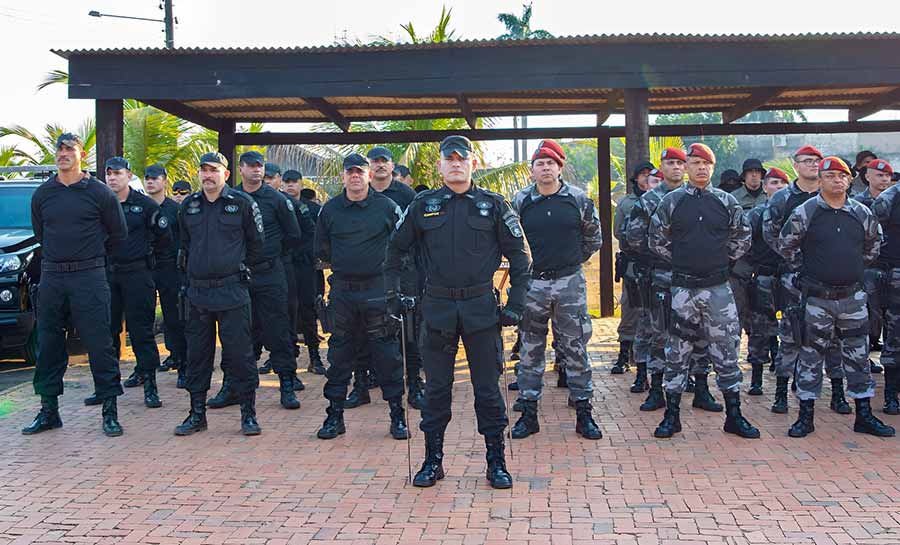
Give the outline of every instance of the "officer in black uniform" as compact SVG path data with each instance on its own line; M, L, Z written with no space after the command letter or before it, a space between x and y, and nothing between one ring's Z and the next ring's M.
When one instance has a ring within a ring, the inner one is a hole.
M35 393L41 396L41 409L32 424L22 430L27 436L63 426L58 408L58 398L63 392L63 378L68 362L65 344L66 317L70 316L87 350L97 397L102 400L103 433L109 436L120 436L123 432L117 417L116 397L122 394L121 378L110 329L110 291L105 268L111 245L124 241L128 233L123 211L115 194L103 183L80 169L86 154L81 137L65 132L56 139L55 162L59 171L35 190L31 203L31 219L36 239L42 246L41 278L39 288L40 299L36 306L39 350L33 381Z
M322 205L314 189L309 188L305 188L300 191L301 197L301 202L305 203L309 208L312 216L316 222L321 211ZM316 279L315 286L315 297L320 296L324 296L325 290L325 283L324 272L318 259L313 252L313 258L316 263L315 268L316 270L315 275Z
M227 159L219 153L206 153L200 159L199 179L203 190L193 194L184 201L179 213L182 247L177 261L186 274L188 283L186 333L188 345L187 388L190 394L190 413L183 423L175 428L175 435L189 435L207 429L206 412L206 394L210 387L215 353L215 336L217 329L222 348L221 365L229 381L229 391L241 405L241 427L244 435L259 435L261 431L255 413L255 391L259 384L259 377L254 364L251 331L251 315L248 270L244 263L257 263L263 259L264 228L262 217L255 201L247 195L226 186L225 181L229 175Z
M272 366L278 375L280 386L280 404L287 409L298 409L301 405L294 392L296 361L293 351L287 301L288 295L287 277L282 256L300 242L300 233L293 206L289 198L263 182L265 160L258 151L249 151L241 155L239 165L242 182L235 190L246 194L258 205L265 233L263 251L256 259L248 259L246 263L250 270L250 293L252 304L254 340L268 348ZM221 391L207 404L211 408L219 408L233 404L238 401L235 393L230 387L230 372L223 370L225 376Z
M162 310L163 317L165 346L169 351L169 355L160 365L161 370L178 370L178 388L184 388L184 374L182 370L186 361L186 341L184 335L184 322L179 310L179 293L183 285L181 277L177 270L176 263L177 252L180 247L179 231L177 227L177 216L180 205L166 195L168 180L165 168L158 163L145 168L144 179L145 187L150 198L159 205L160 212L166 219L170 227L173 243L159 250L155 269L153 273L154 281Z
M319 352L319 345L315 309L315 302L317 291L317 275L314 252L315 224L321 206L302 195L305 190L301 187L302 174L295 170L286 170L283 175L285 193L293 197L301 232L301 243L292 251L293 266L297 288L297 317L295 331L302 334L309 356L308 372L324 376L325 370Z
M522 318L530 275L531 262L518 217L501 195L478 188L472 183L471 174L476 165L471 142L463 136L450 136L441 142L439 168L445 184L441 188L422 192L409 207L391 241L385 266L388 297L395 314L403 257L414 246L419 250L427 279L421 306L423 317L422 348L426 382L426 392L421 425L426 437L426 458L414 481L415 486L432 486L445 475L442 467L444 430L451 418L451 401L456 355L460 337L465 347L474 391L479 433L484 434L487 453L487 477L494 488L511 488L512 479L505 466L503 432L508 422L498 383L503 364L500 326L516 326ZM510 290L507 305L500 312L492 283L493 276L500 264L501 254L509 260Z
M128 236L125 241L114 245L108 264L109 279L111 291L111 329L116 353L120 354L119 338L124 317L136 360L135 372L123 383L126 388L144 384L144 404L149 408L161 408L156 381L156 373L160 360L153 330L156 304L156 289L153 278L157 256L171 246L171 230L168 218L160 212L159 206L149 197L132 189L128 185L132 175L128 161L121 157L112 157L105 162L106 183L117 195L122 207L128 228Z
M322 439L332 439L346 431L343 416L345 398L351 373L361 347L367 345L377 372L384 399L389 403L391 420L390 433L397 440L409 439L403 404L402 364L395 322L385 312L385 294L382 268L385 258L388 241L403 213L392 200L371 189L369 185L369 162L359 154L350 154L343 162L343 192L326 203L321 210L316 229L315 250L317 257L331 265L332 275L328 278L331 288L327 313L332 335L329 343L327 379L323 393L330 402L327 417L317 435Z

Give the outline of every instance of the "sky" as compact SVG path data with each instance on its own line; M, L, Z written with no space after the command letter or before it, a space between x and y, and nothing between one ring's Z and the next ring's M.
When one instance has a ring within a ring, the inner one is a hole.
M174 0L176 18L175 41L177 47L294 46L330 45L337 39L368 41L379 35L401 38L401 25L412 22L416 30L424 34L436 25L442 6L452 9L451 26L459 39L493 39L506 31L497 18L497 13L521 14L523 0L382 0L378 2L355 0L312 1L308 0ZM0 43L6 55L6 74L0 107L0 126L19 124L39 133L47 122L75 129L94 112L93 101L67 99L65 86L56 85L39 92L35 88L49 70L67 68L66 62L49 50L130 47L162 47L164 43L163 23L89 17L88 11L161 19L160 0L0 0ZM867 16L847 9L846 1L820 0L812 10L809 3L792 0L754 0L751 10L735 2L696 0L689 3L654 0L615 2L607 0L533 0L532 29L544 29L558 36L634 33L796 33L817 32L900 31L900 3L895 0L871 0L865 3ZM591 125L593 117L529 117L529 127ZM846 112L811 112L812 121L846 121ZM494 148L495 160L511 157L511 143L498 143ZM897 119L897 112L885 112L871 119ZM498 126L512 126L507 119ZM614 116L612 124L622 124Z

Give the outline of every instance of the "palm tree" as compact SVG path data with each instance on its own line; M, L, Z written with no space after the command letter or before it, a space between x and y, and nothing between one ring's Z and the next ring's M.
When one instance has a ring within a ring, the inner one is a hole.
M520 39L530 39L534 38L539 39L553 38L554 36L549 32L545 30L531 30L531 20L533 13L532 4L531 2L523 7L522 17L518 17L510 13L502 13L498 15L498 20L506 26L507 32L497 38L501 40Z
M6 127L0 127L0 138L14 136L24 140L37 150L32 153L16 148L16 156L22 160L22 164L33 165L54 165L55 158L56 140L59 135L69 131L65 128L54 124L47 124L44 128L44 133L39 135L20 125L14 125ZM92 165L95 159L94 153L95 143L95 126L93 118L89 118L84 121L79 129L74 132L81 137L88 155L85 160L85 165Z
M69 80L69 74L63 70L52 70L46 74L44 79L37 86L38 91L42 90L54 84L68 84Z

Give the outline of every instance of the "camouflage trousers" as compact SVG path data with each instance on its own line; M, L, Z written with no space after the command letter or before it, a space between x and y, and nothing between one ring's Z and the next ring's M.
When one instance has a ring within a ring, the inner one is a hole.
M775 294L777 278L772 276L757 275L753 280L749 292L749 320L747 361L753 365L761 365L770 362L770 338L778 334L778 321L776 315L776 301ZM780 359L780 353L776 359ZM775 367L779 365L778 360Z
M890 368L900 367L900 268L896 268L884 273L890 275L888 280L889 284L888 299L885 303L886 308L884 314L884 344L880 359L880 363L884 366Z
M667 391L678 393L685 391L692 354L700 346L705 347L711 357L716 374L717 386L723 391L739 391L742 375L738 363L737 351L740 338L740 329L737 308L728 282L705 288L688 288L676 286L671 287L672 300L671 331L665 349L666 361L664 384Z
M635 304L640 302L632 302L628 295L628 290L623 287L620 297L620 304L621 316L619 324L617 328L618 339L620 342L627 341L634 341L637 324L642 310Z
M735 304L737 309L740 328L744 332L749 336L751 324L750 285L751 279L743 279L731 275L728 282L734 296Z
M890 271L885 271L879 268L866 268L864 275L863 285L867 295L868 305L869 336L871 341L876 341L881 337L885 319L883 306L881 284L886 275L890 275Z
M553 322L556 348L563 356L571 400L575 401L591 399L593 391L591 366L586 346L592 335L592 324L587 312L586 283L583 271L553 280L533 279L526 297L526 308L520 329L522 338L517 376L521 399L531 401L541 399L549 319Z
M867 300L865 291L860 290L851 296L836 300L830 300L809 296L804 314L806 339L800 350L798 366L797 397L801 400L817 399L820 395L822 387L823 365L829 352L836 346L839 350L840 362L847 380L847 395L853 399L873 397L875 384L871 374L868 357L869 349L868 343Z
M794 339L791 318L787 309L800 306L801 292L793 283L797 273L783 273L780 278L785 310L780 321L778 334L780 342L780 361L776 361L776 377L793 377L798 365L800 353L800 341ZM825 358L825 370L831 379L844 378L840 352L838 346L832 346Z

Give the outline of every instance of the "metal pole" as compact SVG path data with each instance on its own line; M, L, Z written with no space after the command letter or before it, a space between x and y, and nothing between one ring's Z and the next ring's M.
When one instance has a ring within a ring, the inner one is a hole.
M165 0L164 4L165 40L165 48L174 48L174 25L173 4L173 0Z

